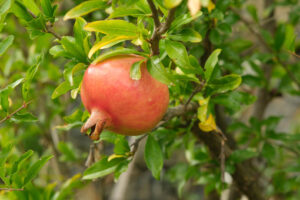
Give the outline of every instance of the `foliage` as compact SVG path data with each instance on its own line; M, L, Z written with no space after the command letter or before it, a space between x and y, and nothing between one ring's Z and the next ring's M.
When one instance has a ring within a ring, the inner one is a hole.
M266 107L275 98L289 95L300 98L300 86L299 37L295 34L300 18L300 7L297 0L269 1L271 5L266 5L262 17L255 6L244 0L175 0L116 0L108 1L102 0L72 1L72 6L61 1L49 0L0 0L0 109L0 186L0 199L67 199L74 198L74 190L89 184L91 180L99 179L113 173L116 181L132 162L139 142L147 137L144 149L144 157L145 163L154 178L167 181L175 185L180 196L185 193L185 186L191 183L197 186L203 186L206 194L214 191L221 192L232 183L222 181L222 173L234 175L238 163L255 160L261 164L256 167L264 176L269 184L262 191L265 197L282 197L286 199L300 199L300 192L294 188L300 188L299 171L300 137L297 129L284 133L276 130L281 116L272 116L263 118ZM169 119L146 136L136 137L136 143L129 145L128 138L106 131L102 133L100 139L94 146L104 144L111 147L99 157L92 150L88 152L89 140L79 133L79 128L89 116L88 112L84 110L79 97L82 78L85 70L90 64L99 62L111 57L125 54L136 54L144 56L145 60L133 64L129 76L134 80L139 80L141 76L140 64L147 61L147 69L153 77L169 86L170 96L169 108L176 108L180 105L197 104L197 110L181 114ZM216 152L199 139L199 134L224 134L235 143L235 147L230 146L232 152L226 156L225 169L221 169L223 161L212 156L223 152ZM288 17L283 21L267 21L274 18L274 11L282 6L289 8ZM169 168L164 167L164 162L173 158L176 152L183 152L185 157L184 161L178 161ZM254 114L246 120L242 116L251 108ZM90 163L89 168L84 165L86 158ZM248 18L242 14L246 9Z

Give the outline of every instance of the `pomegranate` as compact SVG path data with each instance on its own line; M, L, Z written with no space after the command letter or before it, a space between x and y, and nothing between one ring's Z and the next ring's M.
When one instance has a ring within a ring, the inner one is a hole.
M86 71L84 75L81 90L81 98L84 105L90 114L90 117L82 127L80 132L86 132L91 128L90 138L97 141L101 132L104 128L123 135L139 135L147 132L153 129L162 118L167 109L169 100L169 93L167 85L163 84L152 77L147 70L145 61L141 65L141 79L137 80L130 79L130 71L132 64L146 58L135 55L123 55L107 59L95 65L91 64Z

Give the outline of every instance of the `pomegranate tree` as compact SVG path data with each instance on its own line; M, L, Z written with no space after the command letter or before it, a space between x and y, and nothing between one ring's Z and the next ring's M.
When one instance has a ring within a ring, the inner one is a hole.
M167 85L163 84L152 77L147 70L145 61L141 65L141 78L138 80L131 79L130 74L131 65L146 58L136 55L124 55L117 56L89 66L84 75L81 90L81 98L84 105L90 114L90 117L82 127L81 131L84 132L91 128L90 138L98 141L101 131L105 128L119 134L128 135L139 135L147 132L154 128L156 124L160 121L168 107L169 97L169 93Z

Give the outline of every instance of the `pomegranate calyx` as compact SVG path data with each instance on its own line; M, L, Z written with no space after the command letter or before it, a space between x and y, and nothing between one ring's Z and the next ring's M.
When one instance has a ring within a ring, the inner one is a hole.
M85 122L81 128L81 132L84 133L86 133L91 127L91 132L89 135L90 138L95 141L98 140L99 140L100 135L104 128L108 127L111 123L111 119L109 115L106 113L102 111L96 110L92 110L91 114L87 121Z

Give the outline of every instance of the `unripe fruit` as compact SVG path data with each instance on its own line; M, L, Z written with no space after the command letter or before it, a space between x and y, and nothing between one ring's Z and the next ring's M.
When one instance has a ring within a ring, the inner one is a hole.
M169 100L169 93L167 85L163 84L152 77L147 70L145 61L141 65L141 79L137 80L131 79L130 74L131 66L136 62L146 58L134 55L124 55L107 59L95 65L91 64L86 71L84 75L81 90L81 98L85 107L91 115L87 121L82 127L81 131L86 132L89 128L93 128L90 138L98 141L100 132L105 128L119 134L126 135L139 135L151 131L162 118L167 109Z

